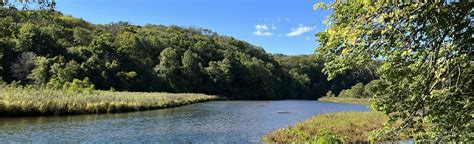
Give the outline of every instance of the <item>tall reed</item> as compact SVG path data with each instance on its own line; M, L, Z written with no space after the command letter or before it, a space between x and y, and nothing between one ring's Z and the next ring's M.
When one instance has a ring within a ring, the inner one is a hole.
M189 104L217 99L218 97L209 95L185 93L180 94L164 93L125 92L95 91L86 93L74 92L70 92L59 90L54 90L42 88L20 87L10 87L0 87L0 116L27 116L50 115L61 115L84 114L114 113L149 110L174 107Z

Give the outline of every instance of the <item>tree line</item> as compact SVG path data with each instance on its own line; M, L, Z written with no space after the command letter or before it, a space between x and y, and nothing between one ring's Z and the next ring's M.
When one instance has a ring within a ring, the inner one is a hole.
M102 90L135 91L151 92L156 91L195 93L202 93L220 95L235 99L314 99L325 94L329 90L336 92L349 87L358 82L367 82L373 77L365 74L356 76L357 72L344 74L338 79L327 81L321 71L324 61L314 56L289 56L268 54L261 48L231 37L218 35L210 30L190 27L186 28L175 26L154 25L150 24L139 26L124 22L120 22L102 25L98 25L53 11L47 10L17 10L13 8L0 8L0 39L1 77L5 82L26 85L41 86L57 89L73 87L93 88Z

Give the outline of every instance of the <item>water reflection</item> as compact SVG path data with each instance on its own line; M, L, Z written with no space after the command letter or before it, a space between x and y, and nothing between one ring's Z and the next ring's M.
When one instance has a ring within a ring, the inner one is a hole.
M258 142L263 135L274 129L288 126L316 114L339 111L365 111L369 110L365 106L311 101L297 101L289 100L287 101L221 101L207 102L169 109L150 111L119 114L89 115L49 117L5 118L0 118L0 143L2 142L164 142L183 143L192 142L197 143L220 142Z

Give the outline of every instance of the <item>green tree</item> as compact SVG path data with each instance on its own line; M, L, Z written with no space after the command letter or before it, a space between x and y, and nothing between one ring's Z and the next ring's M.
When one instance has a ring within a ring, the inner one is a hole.
M50 68L51 78L49 82L47 83L47 87L57 89L62 89L66 83L71 82L76 78L80 67L77 62L73 61L68 61L70 62L65 63L63 58L59 56L57 63L52 64Z
M63 85L62 89L72 93L76 92L83 93L92 93L95 88L93 84L90 82L88 77L87 77L82 80L77 79L73 79L71 82L67 82Z
M212 84L210 86L207 91L209 91L213 93L219 93L227 95L229 93L225 91L225 90L230 87L230 83L231 79L230 70L231 67L229 59L225 59L221 61L210 61L208 65L210 67L206 67L205 70Z
M293 78L299 82L300 84L305 85L309 85L311 81L308 75L306 74L299 74L297 71L297 69L291 69L289 72Z
M50 75L49 70L50 72L50 66L51 60L45 57L44 57L38 56L40 57L36 57L35 62L35 66L34 68L28 76L27 78L31 80L37 85L44 85L49 81Z
M147 54L146 48L142 46L141 42L140 42L138 37L132 32L123 30L125 31L123 32L122 32L117 36L116 40L117 44L117 48L118 48L117 52L124 54L138 61L144 60L143 56L146 56Z
M62 50L56 45L55 40L53 37L42 28L33 23L28 22L23 24L19 30L19 33L17 37L17 50L20 51L29 51L42 56L48 56L53 57L58 55L62 53Z
M3 0L1 1L0 2L0 7L2 7L7 6L11 8L16 8L16 7L24 9L30 9L31 7L41 9L53 11L56 9L56 4L55 0L33 0Z
M383 81L379 80L374 80L370 82L364 86L365 95L368 97L373 97L377 92L378 91L384 91L383 89L381 90L377 89L379 88L383 88L384 86L382 85L384 85Z
M330 80L339 73L353 68L362 67L372 60L377 58L381 60L382 65L377 71L385 85L381 85L383 90L375 94L376 100L375 109L384 113L390 117L390 124L395 124L396 120L402 122L400 126L389 125L386 130L382 130L374 138L389 137L403 133L421 139L428 139L436 141L447 141L451 140L468 141L473 139L472 123L474 107L473 80L473 52L472 48L473 32L471 25L473 2L405 3L401 4L357 2L343 3L339 1L333 4L326 5L317 3L314 7L333 8L333 13L329 20L327 29L323 32L317 34L320 46L317 50L318 54L328 60L323 71L328 74Z
M196 92L203 89L201 85L203 82L204 76L203 71L203 67L201 63L201 59L198 54L194 53L189 49L184 52L184 54L182 60L182 67L183 79L182 83L183 83L182 87L188 92Z
M358 98L363 98L367 97L365 93L364 86L362 83L357 83L357 84L353 86L349 89L343 90L339 95L339 97L343 97Z
M12 42L10 37L12 36L14 29L12 25L11 24L13 21L14 20L10 17L3 17L1 18L0 19L0 84L2 80L3 81L4 72L5 68L4 68L6 61L4 61L5 52L7 48L12 47ZM0 11L1 12L3 13L5 11Z
M180 70L180 58L177 52L172 48L166 48L161 52L160 57L160 64L155 67L155 71L157 71L159 76L161 77L168 82L171 87L176 90L177 88L180 77L179 78Z
M82 46L86 46L90 44L92 40L91 33L88 29L80 27L75 27L73 31L73 39L75 43Z

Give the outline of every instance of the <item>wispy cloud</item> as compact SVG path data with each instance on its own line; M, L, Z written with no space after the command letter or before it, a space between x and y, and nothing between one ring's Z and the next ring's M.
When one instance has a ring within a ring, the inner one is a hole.
M286 17L282 16L284 17L278 17L276 18L277 22L284 22L282 21L290 22L291 21L290 18Z
M297 36L304 34L304 33L312 31L314 28L315 27L305 26L301 24L298 27L294 28L292 28L290 32L287 34L285 35L290 37Z
M252 33L255 35L260 36L271 36L274 35L270 32L262 31L258 31L258 30Z
M271 29L274 30L279 29L273 24L272 23Z
M260 30L268 30L268 26L264 24L257 24L256 26L255 24L255 29Z
M278 28L274 25L273 25L269 28L270 27L265 24L258 24L256 25L255 26L255 31L253 33L254 35L261 36L271 36L274 34L268 31L271 29L274 30Z

